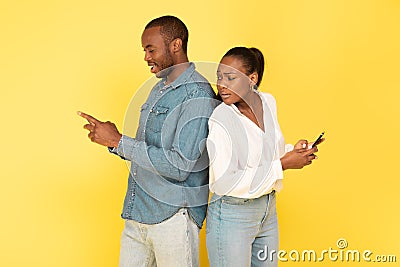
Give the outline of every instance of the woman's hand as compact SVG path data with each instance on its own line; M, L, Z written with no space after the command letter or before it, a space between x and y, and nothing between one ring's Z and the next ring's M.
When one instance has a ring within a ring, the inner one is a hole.
M308 141L303 139L300 140L295 144L294 149L309 148L311 148L314 143L315 142L308 143ZM318 145L325 141L325 138L321 138L323 139L319 140L318 144L316 145Z
M295 144L294 149L298 149L307 148L308 144L308 141L303 139L300 140Z
M291 151L287 153L281 158L281 162L282 168L283 170L290 169L300 169L307 165L311 164L313 160L317 158L314 154L318 151L317 147L309 148L311 149L305 148L301 148L305 145L306 148L307 146L307 141L305 140L300 140L297 144L296 142L295 148Z

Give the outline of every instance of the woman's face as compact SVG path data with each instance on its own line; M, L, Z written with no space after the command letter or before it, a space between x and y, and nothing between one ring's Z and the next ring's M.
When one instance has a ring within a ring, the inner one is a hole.
M243 65L241 60L233 56L227 56L222 59L218 67L217 74L217 86L218 92L222 99L224 103L228 105L242 101L249 92L251 87L255 83L251 80L255 74L245 75L246 71Z

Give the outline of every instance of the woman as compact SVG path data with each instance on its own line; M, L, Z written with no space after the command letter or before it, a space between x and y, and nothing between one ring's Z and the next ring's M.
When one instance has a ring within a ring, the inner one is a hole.
M309 148L306 140L301 140L294 146L285 144L277 119L275 101L272 95L259 92L257 89L261 82L264 68L264 58L261 52L255 48L236 47L229 50L224 56L219 65L217 73L217 83L218 95L223 102L214 111L209 121L209 135L207 141L207 145L210 161L210 190L213 194L208 208L206 233L208 254L211 266L241 266L277 266L276 256L278 249L278 229L275 205L275 191L281 190L281 181L283 177L283 170L301 168L311 163L316 157L317 147Z

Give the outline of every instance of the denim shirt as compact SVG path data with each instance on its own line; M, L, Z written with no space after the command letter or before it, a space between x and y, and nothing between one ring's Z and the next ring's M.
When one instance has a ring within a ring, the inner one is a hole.
M116 149L110 151L131 162L131 167L128 179L128 187L123 206L122 218L132 220L146 224L156 224L166 220L171 217L182 207L186 207L192 219L201 228L206 215L208 195L208 158L205 146L205 141L208 134L208 119L219 101L215 100L215 94L207 80L195 70L195 65L191 62L189 66L173 83L165 85L165 79L160 80L151 90L146 102L142 105L139 123L135 138L123 135Z

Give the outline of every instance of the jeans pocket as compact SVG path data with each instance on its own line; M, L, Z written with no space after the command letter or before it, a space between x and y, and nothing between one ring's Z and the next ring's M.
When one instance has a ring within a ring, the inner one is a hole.
M254 199L240 198L230 196L223 196L221 200L222 202L222 203L230 205L244 205L249 204L254 201L252 200Z

